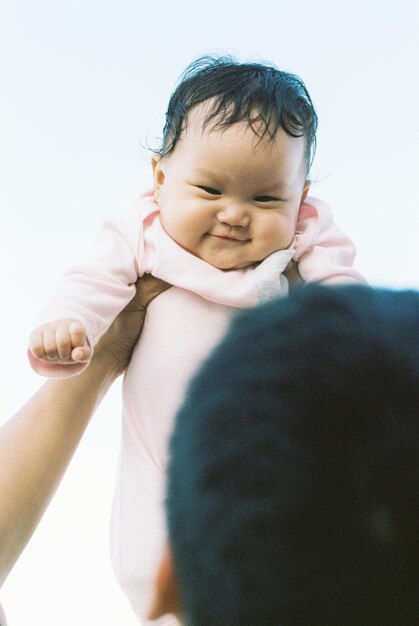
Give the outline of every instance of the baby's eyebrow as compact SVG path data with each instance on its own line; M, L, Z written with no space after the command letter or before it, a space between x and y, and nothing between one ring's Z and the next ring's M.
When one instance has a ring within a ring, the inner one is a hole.
M280 182L273 182L272 184L268 184L264 186L263 187L265 191L274 192L285 192L289 189L289 185L288 183L279 181Z
M257 195L272 195L280 197L285 197L289 194L290 190L290 186L287 182L281 181L276 182L269 183L269 182L265 185L261 185L257 187Z
M196 167L192 169L192 174L194 175L212 177L216 177L221 176L223 175L219 172L215 172L203 169L203 168Z

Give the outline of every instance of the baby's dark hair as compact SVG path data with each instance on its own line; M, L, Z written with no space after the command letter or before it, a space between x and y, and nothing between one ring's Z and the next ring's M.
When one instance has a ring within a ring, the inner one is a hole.
M302 80L296 75L280 70L272 63L240 63L230 56L213 57L203 56L192 62L180 76L177 86L170 99L160 148L155 151L162 157L167 157L173 152L180 137L186 126L189 112L196 106L204 102L211 101L204 122L204 128L213 123L212 130L220 130L242 121L247 122L258 137L273 140L280 127L291 137L306 137L305 161L307 174L314 158L316 145L317 115L308 92Z

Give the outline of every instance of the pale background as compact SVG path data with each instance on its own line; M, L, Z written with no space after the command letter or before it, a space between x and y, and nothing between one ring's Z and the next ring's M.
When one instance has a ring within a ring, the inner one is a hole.
M211 0L208 4L185 0L152 2L105 0L2 0L0 7L0 196L1 220L0 239L2 302L0 331L1 365L0 421L12 415L42 383L26 363L26 342L35 316L54 280L88 247L102 219L126 208L129 201L150 183L147 151L140 146L160 135L168 98L178 75L193 58L205 52L230 52L242 60L268 59L304 78L319 114L318 152L312 174L317 183L311 191L332 205L337 223L358 243L357 266L375 285L419 288L418 250L419 46L419 19L416 0L353 0L350 4L324 0L250 1ZM93 626L133 626L136 622L112 575L108 547L108 524L119 441L120 387L117 383L97 413L61 487L35 535L5 585L1 595L11 626Z

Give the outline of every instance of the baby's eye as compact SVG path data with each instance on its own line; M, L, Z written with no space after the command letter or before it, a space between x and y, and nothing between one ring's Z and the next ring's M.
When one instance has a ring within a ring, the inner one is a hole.
M255 198L255 201L264 203L265 202L272 202L280 200L276 197L265 195L263 196L259 196Z
M211 194L212 195L221 195L221 193L220 191L210 187L199 185L198 184L198 188L199 188L207 193Z

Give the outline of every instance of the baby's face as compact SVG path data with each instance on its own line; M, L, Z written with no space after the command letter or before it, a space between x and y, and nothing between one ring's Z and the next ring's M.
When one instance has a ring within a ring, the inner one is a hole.
M273 141L260 140L245 123L238 123L222 131L202 130L202 104L189 115L187 128L170 156L157 162L154 167L155 199L159 206L162 225L168 234L180 245L209 264L224 270L243 268L257 263L276 251L287 248L293 241L300 204L303 197L305 181L304 156L305 138L292 138L280 129Z

